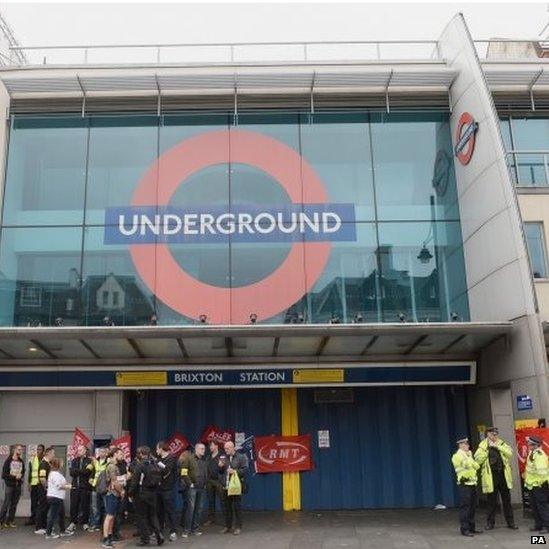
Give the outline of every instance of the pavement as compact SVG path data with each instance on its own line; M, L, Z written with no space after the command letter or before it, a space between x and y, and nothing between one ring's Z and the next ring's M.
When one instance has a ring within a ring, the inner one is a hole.
M531 545L529 528L532 524L531 519L522 517L522 511L516 509L515 516L519 530L513 531L506 528L499 516L494 530L469 538L459 535L457 510L439 510L417 509L413 510L377 510L294 512L250 512L244 514L244 527L240 536L220 533L221 526L212 525L204 528L203 536L172 542L166 541L164 547L188 546L194 549L232 548L245 549L331 549L339 548L362 549L451 549L456 548L511 549L527 547ZM0 548L51 549L99 548L99 535L78 531L73 537L48 540L34 533L32 528L23 526L21 522L17 522L18 528L0 531ZM133 528L129 526L122 531L125 540L116 544L116 548L135 547L136 538L132 538ZM478 525L483 525L484 513L481 509L478 515ZM549 534L544 539L549 544ZM157 546L153 541L151 547Z

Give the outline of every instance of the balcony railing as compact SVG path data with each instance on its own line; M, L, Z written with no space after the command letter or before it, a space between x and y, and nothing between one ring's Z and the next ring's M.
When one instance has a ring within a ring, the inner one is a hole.
M506 152L507 164L513 181L517 187L549 187L549 150L511 150Z
M283 63L356 62L387 60L424 60L440 59L437 40L386 40L384 41L333 41L237 43L208 43L105 45L39 46L16 46L9 48L12 55L12 64L16 66L20 64L15 54L23 52L30 65L77 65L128 64L132 65L147 64L194 64Z
M481 60L507 60L511 61L515 60L536 59L549 58L549 40L538 38L523 38L519 39L497 38L478 40L474 40L474 42L478 55Z

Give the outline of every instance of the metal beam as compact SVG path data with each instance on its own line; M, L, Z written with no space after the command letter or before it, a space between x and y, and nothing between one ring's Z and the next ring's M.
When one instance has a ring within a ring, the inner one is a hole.
M379 337L379 336L375 335L377 336L373 336L370 340L366 345L361 353L361 355L366 355L369 350L377 341Z
M183 338L176 338L176 341L178 345L182 355L185 359L189 359L189 355L187 350L182 339Z
M388 114L390 112L389 93L389 86L393 76L394 69L391 69L386 85L385 90L386 108Z
M127 340L130 345L139 358L146 358L145 354L143 353L135 339L131 338L127 338Z
M280 342L280 337L276 336L274 339L273 347L272 356L275 357L278 355L278 351Z
M227 352L227 357L232 357L233 355L233 341L231 337L225 337L224 339Z
M402 354L406 355L412 353L428 336L429 335L425 334L417 338L412 345L409 346Z
M316 354L318 356L320 356L323 352L330 338L330 336L323 336L321 340L317 349Z
M439 353L444 354L453 347L459 343L468 336L466 335L468 334L462 334L453 340L445 347Z
M101 357L85 340L81 339L78 339L79 343L95 358L97 359L101 359Z
M529 85L529 91L532 110L532 111L536 111L535 104L534 96L533 92L533 88L536 83L543 74L544 70L542 67L539 72L537 74L532 80Z
M58 358L53 352L44 345L37 340L35 339L31 339L30 342L36 347L46 354L49 358L56 359Z

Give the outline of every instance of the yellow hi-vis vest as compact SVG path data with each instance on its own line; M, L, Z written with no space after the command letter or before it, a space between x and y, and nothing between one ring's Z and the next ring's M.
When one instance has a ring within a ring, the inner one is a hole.
M39 484L39 471L40 461L36 455L31 459L30 466L31 464L31 471L30 484L31 486L35 486Z
M94 477L90 480L90 484L94 487L95 487L98 481L99 476L101 472L106 470L108 463L108 459L105 459L103 463L101 463L98 459L95 463L95 473Z
M540 448L537 448L530 452L527 457L524 475L524 482L527 489L530 490L534 488L542 486L544 483L549 481L549 460L544 451Z
M481 467L481 476L482 492L486 494L494 492L494 486L492 473L489 461L489 451L488 440L486 437L479 445L474 455L474 458ZM497 448L500 453L504 467L504 475L506 483L508 489L512 489L513 484L512 479L512 474L510 462L510 459L512 455L512 449L507 443L500 439L497 441Z
M458 484L462 484L462 479L464 484L473 486L477 484L477 472L480 467L471 455L460 449L453 455L451 460L455 470Z

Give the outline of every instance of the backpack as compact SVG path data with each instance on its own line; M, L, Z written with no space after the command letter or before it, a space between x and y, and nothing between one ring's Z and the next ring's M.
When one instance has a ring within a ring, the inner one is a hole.
M144 464L142 482L142 488L146 490L156 490L160 487L162 480L162 476L163 472L162 470L156 461L150 461Z
M96 489L96 493L100 495L104 495L107 493L108 489L107 471L105 470L100 471L95 488Z

